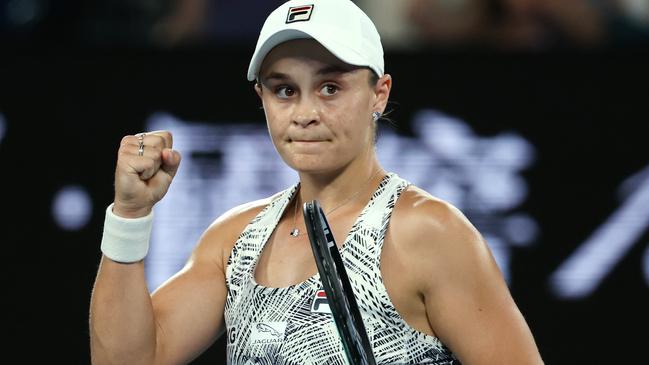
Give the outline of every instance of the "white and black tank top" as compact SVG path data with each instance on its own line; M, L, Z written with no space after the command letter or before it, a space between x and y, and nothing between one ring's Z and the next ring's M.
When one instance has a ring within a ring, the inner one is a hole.
M297 184L281 193L250 222L238 239L233 249L226 268L227 295L225 318L227 330L227 364L348 364L318 273L301 283L281 288L264 287L256 283L254 276L256 264L265 245L297 189ZM397 312L384 286L380 270L380 256L386 230L397 199L409 183L393 173L387 173L368 203L354 223L340 251L378 364L459 364L449 349L436 338L411 328Z

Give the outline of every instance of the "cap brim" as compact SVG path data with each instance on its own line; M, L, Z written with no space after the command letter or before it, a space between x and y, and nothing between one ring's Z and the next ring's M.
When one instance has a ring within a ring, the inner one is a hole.
M314 39L340 60L350 65L361 66L365 65L364 59L353 50L344 47L332 39L328 39L314 36L306 31L295 29L284 29L270 36L255 52L250 63L247 77L249 81L253 81L257 78L261 65L269 52L278 45L287 41L297 39ZM347 53L345 55L341 54L343 52Z
M262 63L268 53L276 46L284 42L295 39L304 39L313 38L312 36L302 31L294 29L285 29L274 34L265 40L261 47L256 50L249 66L247 77L249 81L254 81L258 74Z

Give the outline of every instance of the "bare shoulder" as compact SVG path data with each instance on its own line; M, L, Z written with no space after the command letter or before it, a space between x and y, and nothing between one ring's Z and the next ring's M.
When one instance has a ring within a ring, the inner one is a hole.
M472 245L483 240L476 228L458 208L448 202L433 196L424 190L414 185L410 185L402 194L397 202L391 219L390 228L398 237L402 237L401 242L410 245L433 245L438 248L459 249L457 240Z
M391 242L397 249L408 253L406 257L417 269L424 285L434 285L456 275L466 276L474 270L490 272L498 278L500 274L487 244L478 230L458 208L448 202L433 196L419 187L412 185L403 192L396 205L390 222L389 235ZM428 287L421 290L431 289Z
M212 260L217 260L218 266L225 269L225 264L236 241L241 233L251 221L256 216L269 204L274 200L278 198L281 193L278 193L272 196L242 204L234 207L224 213L213 221L203 233L199 241L192 254L191 260L208 258Z

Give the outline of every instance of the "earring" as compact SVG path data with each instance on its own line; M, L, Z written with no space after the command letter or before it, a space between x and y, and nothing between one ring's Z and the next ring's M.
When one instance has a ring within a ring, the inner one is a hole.
M372 113L372 119L376 122L381 117L381 113L377 111L376 111Z

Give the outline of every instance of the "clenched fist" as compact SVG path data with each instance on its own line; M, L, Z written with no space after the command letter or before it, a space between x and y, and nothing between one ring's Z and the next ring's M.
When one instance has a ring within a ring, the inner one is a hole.
M114 214L127 218L135 218L149 215L154 205L164 197L179 166L181 158L180 153L172 149L173 143L172 133L165 131L153 131L123 138L120 145L115 175L115 197L113 209Z

